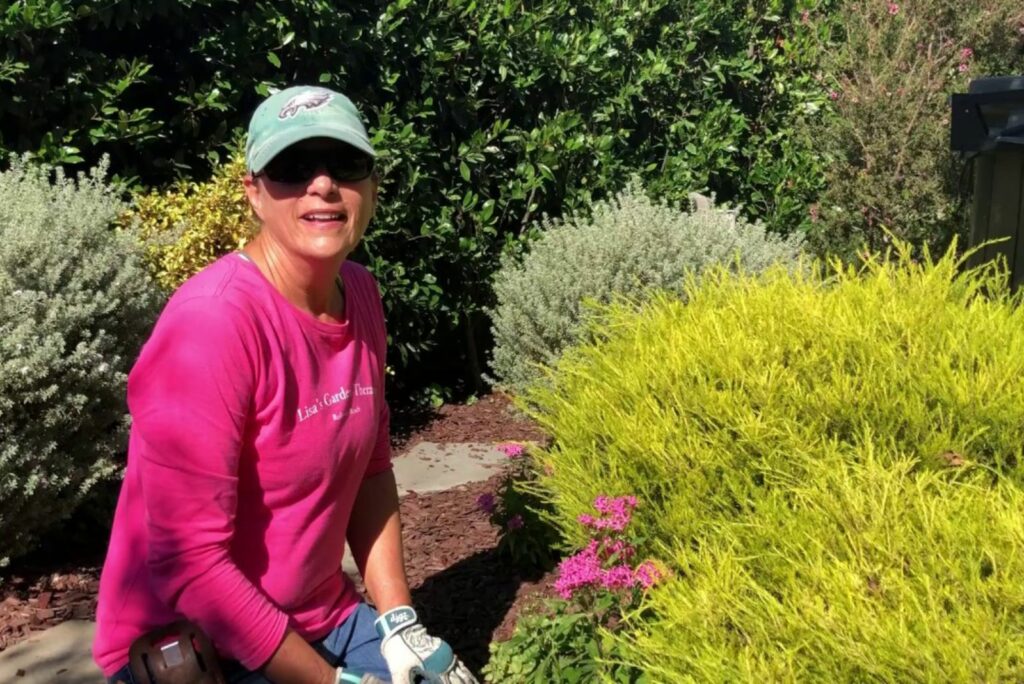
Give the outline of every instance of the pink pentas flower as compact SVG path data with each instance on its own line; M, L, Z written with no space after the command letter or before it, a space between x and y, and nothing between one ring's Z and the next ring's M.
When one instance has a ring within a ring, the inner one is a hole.
M840 94L838 91L834 90L829 90L828 95L829 99L832 101L836 101L840 99Z
M504 443L497 445L497 449L505 454L508 458L513 459L521 457L524 453L524 448L521 444L510 442L508 443Z
M974 56L973 49L969 47L966 47L961 50L961 60L965 61L970 59Z
M627 565L622 564L614 566L604 571L600 581L602 586L608 589L614 590L619 589L627 589L633 586L634 582L634 571Z
M592 540L586 548L560 562L558 569L558 577L555 583L555 590L563 598L567 600L571 598L577 590L586 587L592 586L600 581L602 574L601 564L598 555L598 543Z
M524 527L524 520L520 514L515 514L509 518L506 524L508 530L518 530Z
M482 511L489 514L493 513L496 508L496 499L493 493L487 492L478 496L476 500L477 507Z
M958 71L961 73L966 73L969 69L969 65L966 63L960 63L958 67Z
M594 500L594 508L603 515L599 517L588 514L580 514L577 519L582 525L606 533L597 535L589 541L588 546L559 564L555 588L557 593L566 600L571 599L579 590L599 588L615 591L637 588L648 588L662 577L662 571L650 560L633 569L631 561L637 553L635 547L623 538L606 532L621 532L629 523L632 512L638 505L638 499L632 495L614 497L599 495Z
M624 530L631 521L632 511L637 505L637 497L630 495L616 498L600 495L594 499L594 508L604 516L597 518L584 514L576 518L580 523L595 530L608 530L620 532Z
M891 15L895 15L899 13L900 9L900 5L894 2L888 2L888 13Z
M600 557L600 552L596 543L592 541L585 549L561 562L558 569L558 577L555 583L555 590L563 598L567 600L583 589L598 587L614 591L640 587L646 589L651 587L663 576L653 562L648 561L633 569L626 563L620 563L604 569Z

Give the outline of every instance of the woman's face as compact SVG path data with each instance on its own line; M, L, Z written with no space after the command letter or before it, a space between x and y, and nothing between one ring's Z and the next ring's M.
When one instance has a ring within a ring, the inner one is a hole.
M244 181L247 196L262 225L261 231L262 239L272 241L274 247L301 258L316 260L334 260L348 256L359 243L375 210L378 186L375 175L355 181L335 179L327 169L332 163L361 154L343 143L328 138L315 138L300 142L286 149L267 165L271 170L275 162L291 159L293 171L305 167L309 169L308 177L281 181L280 174L265 170L255 176L247 175Z

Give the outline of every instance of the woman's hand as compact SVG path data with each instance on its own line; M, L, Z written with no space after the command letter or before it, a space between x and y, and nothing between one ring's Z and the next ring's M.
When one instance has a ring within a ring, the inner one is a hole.
M408 606L402 606L386 612L374 624L382 640L381 651L388 665L394 684L416 684L421 681L431 684L478 684L476 680L465 665L455 657L450 646L441 639L430 636L419 622L414 609Z

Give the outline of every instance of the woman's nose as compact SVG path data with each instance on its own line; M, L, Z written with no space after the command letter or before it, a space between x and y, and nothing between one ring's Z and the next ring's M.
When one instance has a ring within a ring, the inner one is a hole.
M337 189L337 183L324 166L320 166L315 171L310 181L309 186L311 191L318 194L322 194L332 192Z

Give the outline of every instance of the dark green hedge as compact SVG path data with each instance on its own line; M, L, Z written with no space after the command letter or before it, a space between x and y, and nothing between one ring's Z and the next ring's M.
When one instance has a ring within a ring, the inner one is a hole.
M479 309L490 301L489 279L502 249L518 249L529 235L532 218L579 209L619 188L637 171L655 194L679 200L692 190L712 191L783 232L802 229L821 177L819 160L800 131L823 105L824 89L813 76L817 43L800 12L832 4L830 0L791 2L752 0L599 0L391 2L175 0L26 2L12 4L0 20L0 143L5 150L36 151L50 161L85 165L107 152L117 173L143 186L161 185L179 174L202 178L269 87L316 81L344 91L362 107L386 160L383 205L359 258L370 265L384 285L398 378L422 386L432 382L457 383L455 368L470 380L484 363L488 341Z

